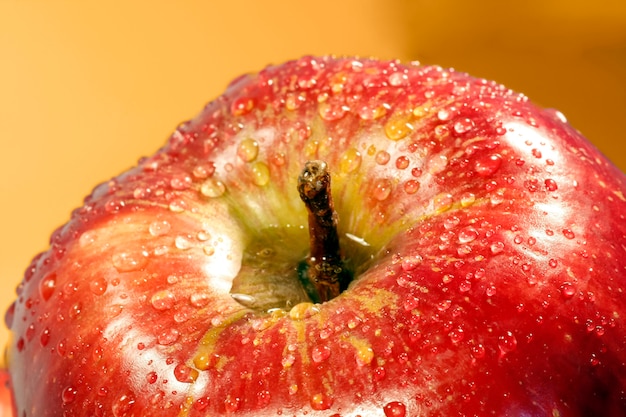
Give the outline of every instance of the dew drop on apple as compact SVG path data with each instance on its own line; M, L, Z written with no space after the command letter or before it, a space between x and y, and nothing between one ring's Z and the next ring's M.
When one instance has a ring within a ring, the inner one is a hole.
M105 293L107 289L108 285L107 279L101 276L92 279L89 284L90 291L94 294L97 295L101 295Z
M496 241L498 242L495 242L490 245L490 249L493 254L498 254L504 251L505 247L504 243L500 241Z
M507 331L506 333L498 337L498 347L500 351L501 356L508 354L516 350L517 346L517 340L511 331Z
M156 372L154 371L150 371L146 376L146 382L150 384L153 384L157 382L158 378L158 376Z
M463 207L467 207L471 205L475 202L476 197L475 194L468 192L461 194L461 204Z
M224 401L224 405L227 412L228 413L234 413L238 411L240 407L242 402L241 398L237 396L233 396L229 395Z
M191 383L195 382L199 375L199 373L197 370L190 367L183 363L176 365L174 371L174 375L176 379L180 382L185 383Z
M206 294L199 293L195 293L190 296L190 300L189 300L191 305L196 308L200 308L204 307L208 304L210 300L208 295Z
M468 118L461 118L457 120L456 120L453 126L453 130L458 134L462 134L466 133L470 131L474 128L474 121Z
M562 232L565 237L570 240L575 238L575 234L574 233L571 229L567 228L565 230L564 228Z
M316 363L319 363L324 361L330 357L331 353L331 349L326 345L321 344L323 345L317 345L313 348L311 352L311 356L312 360Z
M475 240L479 235L478 231L474 228L470 226L461 230L458 235L458 239L459 243L464 244L469 243Z
M153 221L149 226L149 232L152 236L156 237L165 235L170 232L171 227L170 223L164 220Z
M452 207L453 203L453 196L447 193L443 193L434 197L433 202L433 207L436 212L440 213L448 210Z
M556 268L558 265L558 261L556 259L550 258L552 259L549 259L548 263L551 268Z
M129 272L138 270L145 266L147 262L147 257L141 252L132 252L121 252L117 253L112 256L112 262L115 268L120 272Z
M392 184L389 179L383 178L384 179L379 179L376 183L374 188L372 192L372 196L375 200L382 201L386 200L390 196L391 192Z
M414 129L414 126L410 122L410 118L406 115L394 115L386 122L384 128L386 136L393 141L397 141L402 139L409 135Z
M544 182L547 191L552 191L552 192L557 190L558 188L558 186L555 180L551 179L546 179Z
M333 399L327 395L322 393L319 393L312 396L310 400L310 404L313 410L320 411L329 409L333 403Z
M386 165L389 161L391 157L389 153L387 151L381 150L376 153L375 160L377 164L382 165Z
M175 305L176 301L176 297L172 292L167 290L163 290L156 293L151 297L151 303L154 309L162 311L171 309Z
M476 162L474 166L474 170L479 176L483 177L487 177L491 176L497 172L500 167L502 163L502 157L498 154L493 154L486 157L480 159Z
M362 158L360 153L357 149L353 148L349 148L349 149L345 151L341 158L340 163L340 168L341 172L348 174L354 172L358 170L361 164Z
M268 167L265 163L261 162L257 162L252 165L251 169L253 182L258 186L264 186L268 184L270 179L270 172Z
M161 332L157 337L157 344L165 346L170 345L174 343L178 340L180 336L180 332L174 328L169 328L171 329L166 329Z
M576 290L573 284L569 282L566 282L562 284L560 288L562 296L566 299L570 299L571 298L576 294Z
M113 417L127 417L136 403L136 399L134 394L131 392L122 395L113 403L112 407Z
M204 182L203 183L200 188L200 192L202 196L209 198L216 198L221 196L225 193L226 189L224 183L216 179L211 177Z
M63 404L65 405L73 403L76 399L77 395L78 392L76 388L72 386L67 386L63 391L61 395Z
M404 403L397 401L393 401L386 404L383 408L383 410L385 417L406 417L406 407Z
M39 287L39 291L42 298L45 302L51 298L56 286L56 273L51 273L45 277L42 281L40 281Z
M241 141L237 150L237 154L240 159L245 162L252 162L257 158L259 150L259 146L257 141L251 138L248 138Z
M411 195L414 194L419 190L421 185L419 181L415 180L408 180L404 183L403 188L405 192L406 193Z

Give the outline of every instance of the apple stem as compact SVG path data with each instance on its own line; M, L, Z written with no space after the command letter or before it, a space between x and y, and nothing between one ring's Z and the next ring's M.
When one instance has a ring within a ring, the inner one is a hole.
M333 205L330 182L330 176L326 163L322 161L308 161L298 179L298 192L308 211L308 218L310 242L310 253L307 260L308 266L308 279L315 288L320 302L325 302L339 295L347 286L349 282L349 277L341 259L338 233L337 228L338 218Z

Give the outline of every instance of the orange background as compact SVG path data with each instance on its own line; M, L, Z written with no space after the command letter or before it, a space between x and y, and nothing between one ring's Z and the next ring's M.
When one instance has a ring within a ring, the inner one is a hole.
M577 128L605 152L622 170L626 170L626 6L624 1L532 0L521 2L446 0L323 0L300 2L291 0L154 2L150 1L66 1L0 0L0 231L0 311L4 311L14 297L14 289L34 253L45 249L52 229L66 221L70 212L94 186L129 167L141 156L154 152L179 122L194 116L208 100L217 96L234 76L306 54L347 54L418 60L426 64L439 64L498 81L523 92L541 105L559 108ZM5 344L9 333L0 325L0 346Z

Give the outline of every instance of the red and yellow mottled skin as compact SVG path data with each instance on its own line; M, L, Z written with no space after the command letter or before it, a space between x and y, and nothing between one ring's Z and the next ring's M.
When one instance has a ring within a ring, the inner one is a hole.
M488 415L618 416L626 414L626 299L623 294L626 277L626 181L622 175L555 111L538 109L525 98L495 83L440 68L370 60L307 57L237 79L193 120L181 124L164 147L129 171L97 187L67 223L53 234L49 250L33 259L6 319L15 336L8 353L19 417L88 416L210 416L228 413L247 415L435 416ZM355 277L347 291L320 306L301 298L269 311L247 307L230 297L233 280L244 271L260 283L260 292L276 293L266 276L290 277L307 250L306 211L294 186L304 162L313 159L325 160L333 175L333 195L346 259L351 259ZM248 265L246 255L268 256L268 263Z

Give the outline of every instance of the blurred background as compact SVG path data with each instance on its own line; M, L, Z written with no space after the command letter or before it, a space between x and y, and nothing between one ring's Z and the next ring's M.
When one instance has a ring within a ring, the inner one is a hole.
M280 0L155 2L151 1L70 1L0 0L0 234L0 312L4 312L14 297L14 290L33 255L46 248L50 233L69 218L70 212L95 185L134 165L140 156L150 154L160 147L178 123L194 116L208 101L220 94L229 81L240 74L307 54L341 54L417 60L425 64L437 64L499 81L525 94L543 106L557 108L624 171L626 165L626 1L555 0L528 0L516 3L497 0L318 0L311 2ZM0 328L0 347L6 343L9 334L2 324Z

